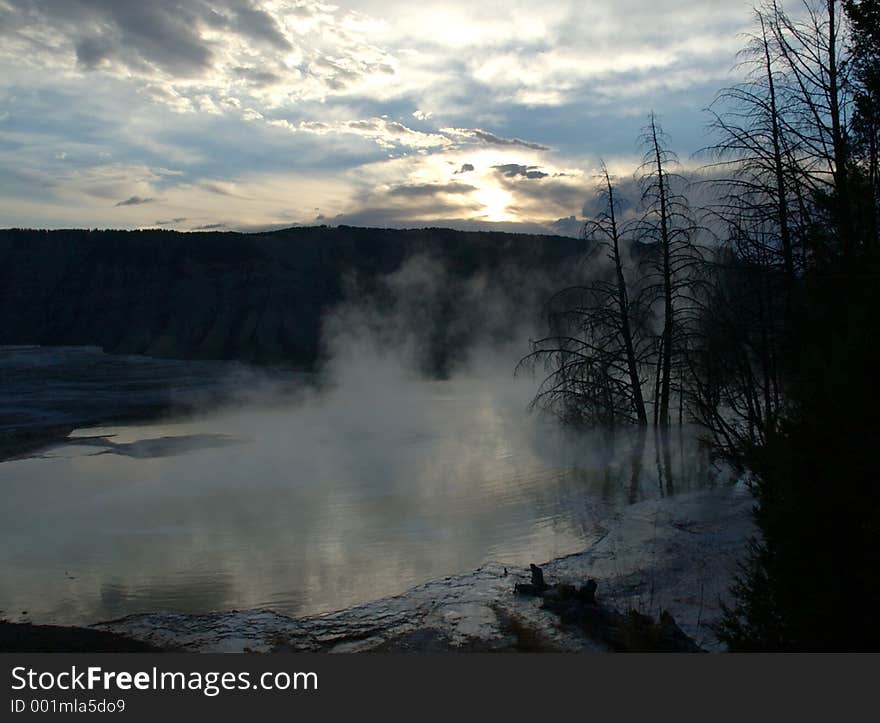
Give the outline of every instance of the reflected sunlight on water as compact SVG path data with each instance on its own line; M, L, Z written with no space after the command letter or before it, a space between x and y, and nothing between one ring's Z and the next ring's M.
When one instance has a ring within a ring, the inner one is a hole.
M200 611L265 607L293 615L324 612L400 592L429 579L471 570L490 559L523 566L587 548L623 506L640 498L694 489L712 478L707 464L687 439L672 441L671 479L663 479L650 435L639 466L632 459L633 440L619 439L611 450L607 440L565 432L524 412L530 387L516 382L487 389L483 380L399 384L394 391L361 389L357 394L315 394L285 406L244 406L182 421L77 431L76 441L53 448L44 457L0 463L4 502L0 515L0 616L18 619L20 611L29 610L28 619L68 623L92 622L142 611Z

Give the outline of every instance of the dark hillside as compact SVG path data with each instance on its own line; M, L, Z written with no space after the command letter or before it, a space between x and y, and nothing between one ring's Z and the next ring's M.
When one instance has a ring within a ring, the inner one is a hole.
M412 230L312 227L257 234L223 233L181 233L169 231L0 230L0 344L95 345L109 352L196 359L236 359L260 363L288 361L311 366L318 356L322 313L342 299L347 277L354 275L364 291L412 257L426 254L441 262L451 276L465 279L485 273L490 283L515 295L512 279L526 273L543 274L571 266L579 248L577 240L562 237L428 229Z

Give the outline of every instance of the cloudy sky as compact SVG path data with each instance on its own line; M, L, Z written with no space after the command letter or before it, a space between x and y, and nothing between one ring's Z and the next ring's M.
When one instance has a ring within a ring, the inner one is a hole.
M730 70L750 19L749 3L738 0L469 0L343 0L338 4L291 0L0 0L0 227L137 227L258 229L317 223L409 227L426 225L571 230L570 216L581 217L601 154L615 173L631 174L639 154L636 140L649 112L655 109L683 160L706 143L704 108L732 77Z

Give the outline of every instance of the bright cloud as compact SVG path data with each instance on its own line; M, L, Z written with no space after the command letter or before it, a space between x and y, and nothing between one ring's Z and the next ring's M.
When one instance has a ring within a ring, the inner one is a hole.
M256 228L318 222L381 225L516 224L553 229L555 220L581 216L599 154L622 166L634 158L635 139L648 111L656 109L683 154L703 146L701 109L728 80L740 31L749 21L748 4L723 0L597 0L593 3L520 1L350 0L332 4L311 0L0 0L0 210L9 225L203 228Z

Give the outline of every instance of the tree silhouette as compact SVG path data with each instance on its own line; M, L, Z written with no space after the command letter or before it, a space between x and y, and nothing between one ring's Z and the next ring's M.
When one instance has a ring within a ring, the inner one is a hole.
M736 650L859 650L880 648L880 626L876 618L880 587L873 571L880 567L880 496L867 455L880 441L875 405L865 392L874 384L880 301L877 297L878 264L875 237L866 232L876 221L876 201L870 189L871 141L857 142L858 98L870 95L855 55L847 49L848 27L837 0L803 2L801 17L794 21L776 1L757 12L757 30L749 51L761 69L746 90L725 91L737 115L716 114L715 126L721 137L715 153L732 171L719 214L730 230L716 269L714 293L703 322L717 331L707 336L696 363L701 384L701 417L715 433L716 448L746 469L757 503L755 518L759 529L733 589L734 601L718 627L719 636ZM864 16L854 46L877 29ZM755 121L735 122L757 109ZM785 227L793 252L789 261Z
M665 430L670 424L672 394L678 394L680 424L684 417L685 379L688 373L687 353L694 330L703 256L695 240L698 230L685 193L686 180L676 172L677 162L653 113L642 137L645 152L639 180L641 190L640 213L622 214L618 190L603 162L597 195L601 208L583 227L587 283L562 289L547 304L548 335L532 342L532 352L521 360L518 368L543 366L547 373L531 405L553 412L565 422L608 428L628 424L648 426L647 393L653 391L653 424Z
M698 227L684 191L688 183L677 171L679 163L676 156L668 147L668 140L652 113L641 139L645 151L640 171L643 215L633 230L637 240L650 251L643 258L641 266L643 284L642 303L657 306L660 330L656 358L656 376L654 388L654 425L661 428L669 427L673 372L681 376L692 330L690 322L697 303L696 295L703 259L702 251L696 242ZM679 398L684 394L684 388L678 388Z
M547 305L548 336L532 341L532 351L520 361L518 368L542 366L548 372L531 404L552 412L566 422L592 426L611 427L622 424L647 425L648 419L644 397L642 371L651 356L653 345L647 328L645 311L629 287L625 254L632 244L626 238L627 224L622 222L616 187L604 163L601 164L601 183L596 194L602 209L583 229L587 283L566 288L554 294Z

